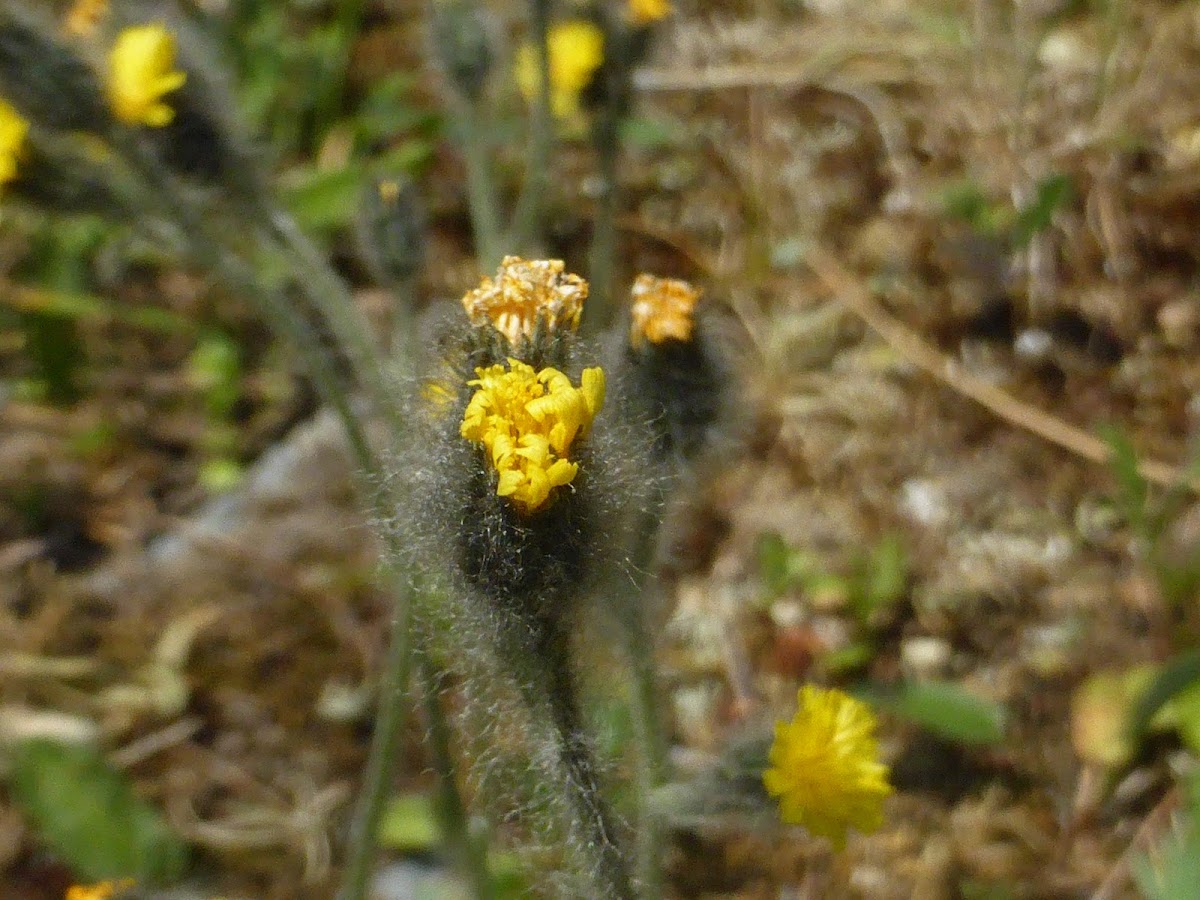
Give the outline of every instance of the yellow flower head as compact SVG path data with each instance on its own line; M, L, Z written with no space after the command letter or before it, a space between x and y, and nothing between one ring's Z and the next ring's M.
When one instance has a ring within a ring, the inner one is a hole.
M548 34L551 111L556 118L569 121L579 119L582 113L580 95L603 60L604 46L603 32L593 23L581 20L572 20L551 25ZM540 73L537 50L532 43L526 42L518 48L515 60L515 75L518 87L527 101L532 103L540 89Z
M134 883L132 879L124 879L118 882L110 881L103 881L90 886L76 885L69 887L63 900L109 900L119 891L132 887Z
M86 37L95 33L103 19L109 12L109 0L75 0L63 21L63 28L67 34L77 37Z
M184 85L186 74L175 69L176 44L173 34L160 24L126 27L118 34L109 56L108 97L114 113L124 123L161 127L171 123L175 112L162 98Z
M18 160L22 154L29 129L29 123L6 101L0 98L0 186L16 178L18 169Z
M634 25L643 26L665 18L671 11L672 6L670 0L627 0L627 16Z
M526 261L518 257L509 256L504 258L495 279L484 278L480 286L464 295L462 303L470 320L476 326L490 324L503 334L514 347L524 338L531 337L540 318L551 331L559 327L577 328L581 316L583 303L588 293L588 284L579 276L564 273L564 263L560 260Z
M887 766L879 762L874 715L866 705L840 691L808 685L798 692L799 709L790 723L778 722L769 758L770 764L762 779L769 795L780 798L780 814L784 822L805 826L812 833L830 838L840 850L844 845L848 826L866 832L877 829L883 822L882 801L892 793Z
M501 364L476 369L477 379L468 382L477 389L468 404L460 429L461 437L482 445L498 477L497 496L509 497L521 512L531 513L544 506L552 489L572 483L579 466L567 458L575 438L586 433L604 401L605 379L602 368L584 369L580 387L573 386L566 375L550 367L537 372L527 364L509 357L507 369Z
M631 290L632 307L631 342L638 347L644 339L656 344L668 340L685 342L691 339L694 326L694 311L700 295L698 290L684 280L660 278L646 274L642 274L637 277Z

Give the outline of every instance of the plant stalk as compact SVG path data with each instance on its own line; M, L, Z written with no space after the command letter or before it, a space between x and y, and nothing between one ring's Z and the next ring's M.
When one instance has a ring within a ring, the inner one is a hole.
M420 667L433 764L438 780L439 812L445 836L457 857L456 861L470 884L472 895L477 900L493 900L497 895L488 869L485 843L472 833L468 813L456 780L449 725L439 700L439 688L437 674L427 656L422 656Z
M550 0L530 0L530 31L537 58L538 72L538 87L530 123L530 132L524 181L514 210L509 236L509 246L527 254L536 255L540 252L546 189L549 179L550 161L554 138L554 127L551 103L551 71L549 37L550 13Z

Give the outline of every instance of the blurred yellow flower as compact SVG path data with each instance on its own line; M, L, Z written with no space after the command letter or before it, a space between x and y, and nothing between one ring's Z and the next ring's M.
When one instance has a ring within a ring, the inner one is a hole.
M0 99L0 186L16 178L18 170L18 161L23 151L30 124L6 100Z
M700 295L698 290L689 283L678 279L659 278L648 274L639 274L631 288L631 341L636 348L645 340L655 344L670 340L686 342L691 340L694 324L694 311Z
M799 709L790 723L777 722L769 758L770 764L762 779L769 795L780 799L780 816L786 823L801 825L814 834L830 838L839 849L843 848L848 826L866 832L875 830L883 823L883 800L892 793L887 766L879 761L875 734L876 720L868 706L838 690L806 686L798 692Z
M78 37L84 37L92 35L97 29L101 21L109 12L109 0L76 0L63 21L63 28L68 34Z
M175 69L176 44L174 36L161 24L126 27L118 35L109 56L108 95L114 113L119 120L128 124L141 124L159 128L171 123L175 112L162 98L184 85L186 74Z
M636 25L646 25L664 18L671 12L672 7L671 0L628 0L627 7L628 19Z
M135 882L131 879L124 879L118 882L110 881L103 881L90 886L76 885L69 887L63 900L108 900L117 892L132 887Z
M604 37L599 27L589 21L571 20L551 25L548 35L551 111L556 118L567 121L578 120L583 112L579 96L603 61ZM515 75L518 87L528 102L532 103L539 91L541 81L537 50L532 43L526 42L518 48L515 60Z
M502 364L476 369L477 378L468 383L477 388L465 411L460 431L462 437L483 446L498 476L497 495L510 498L520 511L530 513L544 506L553 488L570 484L578 472L578 464L567 459L574 440L589 429L604 400L605 380L602 368L584 369L580 387L576 388L565 374L550 367L537 372L527 364L509 357L507 371Z
M575 274L564 274L564 263L560 260L543 260L527 261L517 256L508 256L503 259L495 279L484 278L479 287L467 293L461 301L471 322L476 326L490 324L503 334L515 348L521 338L530 338L540 319L550 331L563 327L573 329L578 326L588 290L587 282Z

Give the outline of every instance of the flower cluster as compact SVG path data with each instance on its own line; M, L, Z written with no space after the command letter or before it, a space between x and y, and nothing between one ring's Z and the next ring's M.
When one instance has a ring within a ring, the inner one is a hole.
M887 766L879 761L874 715L863 703L839 691L806 685L798 692L799 709L790 723L777 722L769 767L762 777L767 793L780 799L780 816L786 823L801 825L814 834L830 838L839 849L844 845L848 826L865 832L875 830L883 823L882 801L892 793Z
M123 123L156 127L168 125L174 119L174 110L162 98L179 89L186 81L186 74L175 69L176 45L173 34L160 24L149 24L122 29L109 53L108 96L115 116Z
M462 303L472 324L478 326L489 324L504 335L513 347L532 336L540 320L550 332L561 327L573 329L578 326L588 291L587 283L577 275L564 273L564 263L560 260L527 261L515 256L507 256L503 260L495 279L485 277L480 286L464 295Z
M496 495L509 498L518 509L529 514L545 505L553 489L573 482L579 467L567 457L576 436L586 433L604 401L605 375L600 367L585 369L578 389L563 372L548 367L537 372L530 366L510 357L507 370L502 364L476 369L477 378L468 383L477 389L467 405L460 431L462 438L482 445L497 476Z
M576 124L582 116L581 95L603 62L605 38L601 29L589 21L572 20L553 24L548 33L550 96L552 113L557 119ZM515 60L515 75L518 87L529 103L539 94L541 82L537 49L528 41L518 48Z
M636 347L646 340L656 345L668 340L684 342L691 340L694 324L695 309L700 296L699 291L686 281L642 274L637 277L631 290L631 343Z
M6 101L0 98L0 186L15 179L18 171L18 162L24 148L30 124Z

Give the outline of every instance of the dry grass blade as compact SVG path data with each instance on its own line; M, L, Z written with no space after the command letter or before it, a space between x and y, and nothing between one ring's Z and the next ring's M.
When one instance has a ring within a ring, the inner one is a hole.
M1109 448L1102 440L1044 411L1023 403L1002 390L967 373L953 360L942 354L886 311L862 285L859 279L827 252L814 248L805 258L809 267L833 294L906 359L929 373L950 388L980 404L1002 419L1092 462L1106 465L1112 456ZM1180 469L1157 460L1144 460L1138 462L1138 472L1146 480L1162 486L1185 484L1195 493L1200 493L1200 481L1188 480Z

